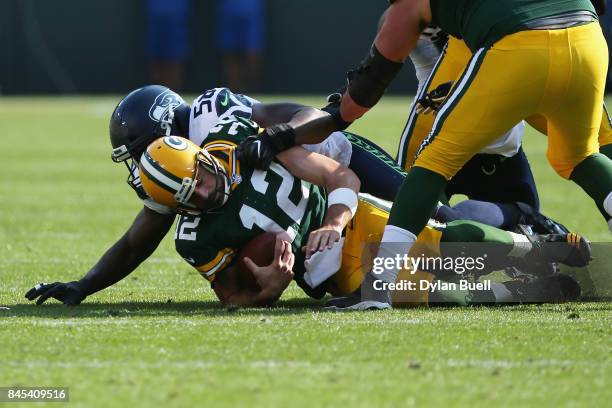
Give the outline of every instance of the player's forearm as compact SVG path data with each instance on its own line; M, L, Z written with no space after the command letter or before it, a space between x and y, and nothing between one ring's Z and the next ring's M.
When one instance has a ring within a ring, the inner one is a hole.
M403 63L417 43L420 33L430 20L429 2L425 0L396 0L387 11L369 54L359 67L349 73L349 84L340 107L340 116L344 122L353 122L362 116L378 102L390 84L402 67Z
M336 130L336 125L331 115L326 112L314 108L310 108L309 110L298 113L288 124L294 128L295 132L295 145L312 144L317 144L323 142L330 134Z
M258 104L253 107L252 119L262 127L269 127L274 125L285 124L289 125L293 131L293 135L295 138L294 144L298 145L305 144L314 144L322 142L326 138L336 129L333 120L329 114L313 107L292 103L274 103L272 104Z
M174 215L160 215L145 207L141 210L128 230L100 259L97 263L79 282L88 295L109 287L121 280L132 272L153 253L171 226L174 219Z
M155 249L154 247L142 252L135 252L130 246L126 236L124 236L104 254L101 258L82 279L78 281L85 292L88 296L115 284L127 276L137 268L142 262L148 258Z
M337 170L327 176L325 187L328 193L328 209L322 227L329 226L341 232L352 218L357 206L357 194L360 188L360 181L353 171L343 166L339 166Z
M374 44L383 56L394 62L403 63L413 49L416 45L422 31L429 23L431 19L429 10L428 1L420 0L397 0L388 9L375 39Z
M328 227L332 228L340 233L346 226L349 223L353 216L351 211L349 207L345 205L341 204L336 204L329 207L326 213L326 215L320 228Z

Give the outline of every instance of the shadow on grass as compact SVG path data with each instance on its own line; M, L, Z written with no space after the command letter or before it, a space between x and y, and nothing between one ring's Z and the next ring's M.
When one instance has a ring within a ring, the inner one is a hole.
M86 303L73 307L69 307L59 304L45 304L38 306L32 303L10 305L8 310L0 310L0 318L13 317L75 318L101 318L138 316L142 317L167 316L192 316L225 317L229 315L261 315L274 316L307 314L316 311L324 311L320 308L325 302L304 298L279 301L276 306L268 308L248 308L226 307L215 301L140 302Z
M308 314L313 312L326 313L339 313L323 309L324 300L317 300L306 298L280 300L275 307L267 308L247 308L225 307L216 301L139 302L114 302L87 303L74 307L68 307L57 303L38 306L32 303L11 305L8 310L0 310L0 318L17 317L67 318L98 318L175 316L179 317L196 316L203 316L213 318L225 318L232 315L241 316L296 316ZM431 305L429 309L435 313L435 311L464 310L464 311L488 309L522 313L529 311L534 312L558 312L562 313L577 311L612 311L612 303L609 299L605 301L597 301L559 304L545 304L487 305L464 307L448 305ZM365 313L358 311L347 311L351 313ZM405 309L407 313L411 309Z

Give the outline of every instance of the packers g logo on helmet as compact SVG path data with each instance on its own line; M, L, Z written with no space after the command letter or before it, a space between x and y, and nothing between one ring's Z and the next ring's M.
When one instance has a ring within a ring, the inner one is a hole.
M164 142L169 146L177 150L184 150L188 148L187 140L184 138L179 137L175 136L168 136L163 138Z

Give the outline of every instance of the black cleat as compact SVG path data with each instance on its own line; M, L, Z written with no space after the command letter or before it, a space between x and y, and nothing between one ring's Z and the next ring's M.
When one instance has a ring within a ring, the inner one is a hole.
M333 298L326 302L324 308L328 310L376 310L391 309L390 293L385 290L378 290L374 289L373 284L377 279L369 272L364 278L361 287L351 294L343 297Z
M553 234L545 234L547 235L535 234L529 235L528 230L524 229L522 225L518 225L519 230L523 229L523 232L532 244L533 248L526 258L528 263L537 265L543 263L560 263L572 267L583 267L589 264L591 260L591 247L589 241L583 237L575 233Z
M572 277L562 274L559 274L543 278L539 278L532 281L526 282L519 280L505 282L504 285L515 297L521 303L560 303L578 300L581 294L581 288L579 283Z
M559 223L544 215L526 203L516 202L516 205L522 214L519 220L518 224L522 224L532 226L535 233L542 234L565 234L570 232L564 225Z

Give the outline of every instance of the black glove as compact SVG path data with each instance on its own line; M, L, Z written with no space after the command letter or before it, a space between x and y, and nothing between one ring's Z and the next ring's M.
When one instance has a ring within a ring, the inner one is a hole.
M418 115L422 113L427 114L431 112L438 112L443 104L447 98L454 84L453 80L440 85L418 100L416 104L416 111Z
M259 135L253 135L248 137L240 143L236 150L237 158L242 164L259 169L264 170L268 169L272 161L277 154L295 145L296 132L289 124L280 124L268 127Z
M50 297L57 299L65 305L70 306L75 306L80 304L85 299L87 295L81 286L77 281L64 283L62 282L57 282L50 284L42 283L38 284L29 290L25 295L26 298L31 301L37 299L36 304L39 305L43 303Z
M352 122L347 122L342 119L340 112L340 106L343 95L344 94L340 92L336 92L329 95L327 99L328 104L320 110L330 113L336 125L338 131L344 130L350 126Z

